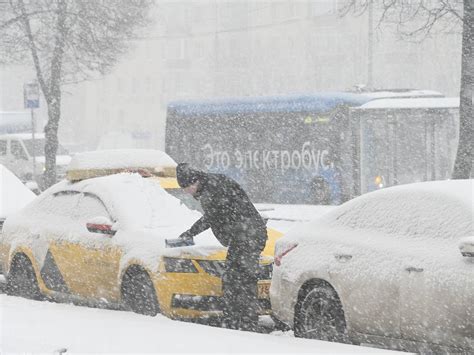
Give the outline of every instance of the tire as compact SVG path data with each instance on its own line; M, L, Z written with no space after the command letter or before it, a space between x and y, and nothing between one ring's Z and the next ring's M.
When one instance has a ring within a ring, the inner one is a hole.
M10 271L7 277L7 286L6 291L8 295L18 296L23 297L28 299L39 300L43 299L31 261L24 253L15 255L11 264Z
M301 296L296 307L294 333L296 337L315 339L333 342L348 343L349 341L347 333L346 324L342 305L335 291L328 284L311 285Z
M155 316L160 312L153 283L146 271L140 268L131 267L125 274L122 281L122 288L121 286L122 298L126 308L136 313L151 316Z

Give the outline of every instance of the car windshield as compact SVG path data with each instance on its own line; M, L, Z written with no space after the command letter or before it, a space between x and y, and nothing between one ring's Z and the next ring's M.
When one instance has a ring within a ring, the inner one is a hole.
M29 155L31 156L35 155L36 156L44 156L45 144L45 139L43 138L32 140L34 139L27 139L23 141ZM69 154L66 149L65 149L60 145L58 145L57 155L67 155Z
M204 213L199 202L189 194L187 193L183 190L179 188L174 188L172 189L166 189L167 192L173 196L179 199L181 202L183 204L190 209L193 210L199 211L200 213Z

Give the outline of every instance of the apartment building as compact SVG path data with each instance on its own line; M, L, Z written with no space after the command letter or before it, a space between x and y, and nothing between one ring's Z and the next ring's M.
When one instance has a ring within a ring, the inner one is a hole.
M87 149L125 147L163 148L166 111L167 103L174 100L219 97L268 95L351 89L356 85L365 85L372 79L372 86L382 88L420 88L437 90L451 96L458 95L460 74L460 33L437 34L418 42L400 41L393 25L378 25L376 12L371 26L368 15L340 17L340 9L345 1L319 0L270 0L179 1L156 1L155 24L132 42L133 48L113 71L103 79L84 83L70 90L71 94L64 98L64 121L61 127L62 140L80 143Z

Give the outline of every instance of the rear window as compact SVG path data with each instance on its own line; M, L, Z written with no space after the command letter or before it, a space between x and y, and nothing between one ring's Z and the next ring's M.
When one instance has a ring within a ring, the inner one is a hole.
M78 202L79 198L79 193L74 191L62 191L46 197L39 203L38 208L41 212L49 215L64 216L72 218Z
M77 219L85 225L90 219L98 217L106 217L112 220L112 219L107 209L104 204L97 196L87 193L83 195L75 212Z

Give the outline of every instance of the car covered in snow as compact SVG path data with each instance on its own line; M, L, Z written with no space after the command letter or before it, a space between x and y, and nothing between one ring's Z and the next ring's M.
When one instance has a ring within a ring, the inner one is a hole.
M44 154L46 141L44 133L36 133L33 139L32 133L13 133L11 134L4 134L0 135L0 163L4 165L23 181L41 181L45 166L45 158ZM67 167L71 160L69 153L60 145L58 145L56 160L56 171L59 179L64 178Z
M273 315L293 328L296 336L334 341L371 343L415 350L436 347L470 351L474 351L474 240L473 219L474 180L455 180L451 181L424 182L389 188L358 197L336 208L318 219L293 229L276 243L275 264L270 293Z
M0 240L0 261L7 275L7 289L10 293L31 298L42 298L130 310L143 314L154 315L160 312L169 317L187 319L218 316L222 313L221 278L227 253L209 230L196 237L194 246L175 248L165 248L165 239L177 237L201 216L195 201L179 189L174 175L176 163L163 152L146 151L115 151L83 153L74 157L68 172L68 178L45 191L26 207L6 220L3 235ZM274 241L282 235L269 229L269 240L261 258L258 288L262 314L270 312L269 291L273 260Z
M16 212L30 202L35 198L35 194L26 187L14 174L1 164L0 165L0 231L1 233L4 221L8 215Z

